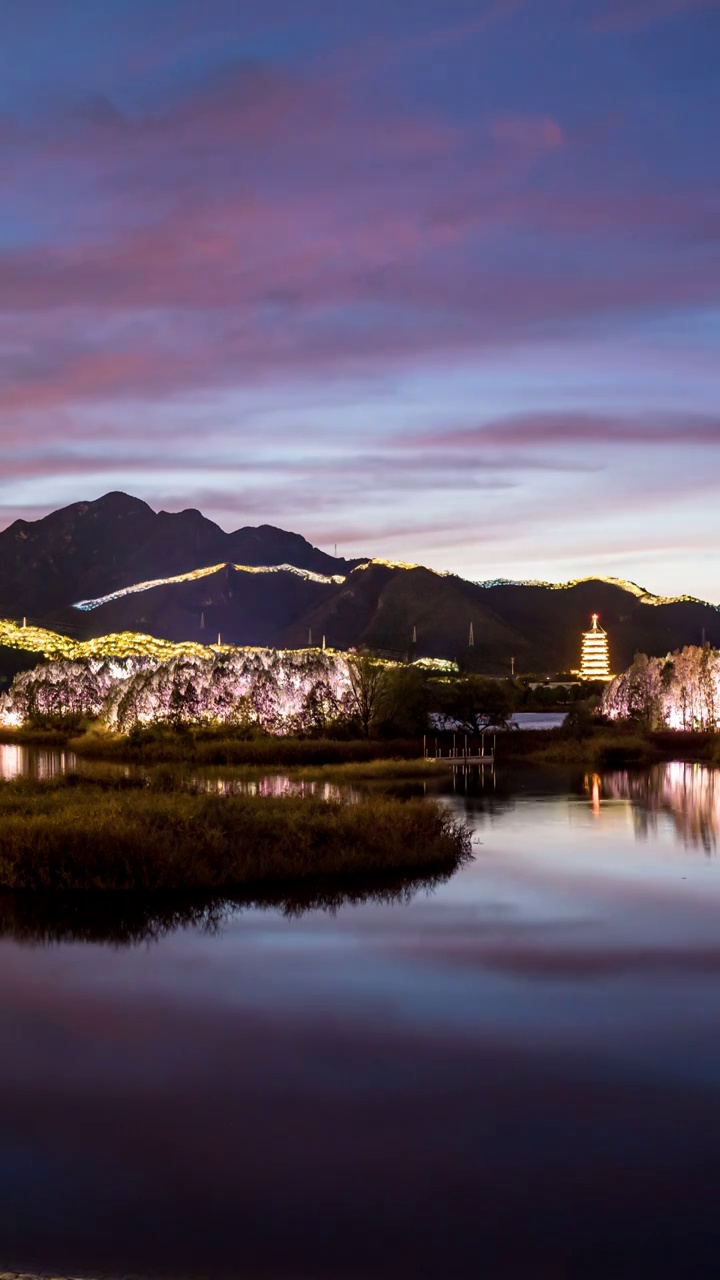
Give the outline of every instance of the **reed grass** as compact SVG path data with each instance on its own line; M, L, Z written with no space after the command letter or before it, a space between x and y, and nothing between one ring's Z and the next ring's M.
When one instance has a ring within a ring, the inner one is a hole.
M643 767L656 762L661 758L661 753L647 738L637 735L610 733L599 733L588 738L579 740L562 738L531 753L530 763L545 764L580 765L601 768Z
M216 727L208 726L175 728L167 725L153 725L127 735L113 734L92 729L79 735L68 735L67 744L76 754L88 757L146 763L178 763L233 766L312 766L337 765L393 759L415 759L423 753L419 742L411 740L389 740L310 738L265 734L251 737L235 734L225 726Z
M343 880L358 876L449 870L460 864L470 854L469 831L439 805L422 801L402 801L382 796L366 797L355 803L307 797L214 796L169 786L161 780L150 786L123 779L88 782L72 775L53 784L0 783L0 889L57 892L69 890L163 892L194 891L207 893L228 892L258 885L301 883L330 877Z
M410 760L389 759L349 762L335 764L268 766L253 764L227 766L180 764L176 762L135 764L136 768L155 785L160 778L167 778L167 786L173 778L178 789L186 789L194 776L199 783L211 779L234 782L259 780L279 775L292 781L310 781L343 784L396 784L446 776L448 771L444 765L422 758ZM104 765L109 770L116 770L122 767L121 762L99 759L91 764L92 777L100 776ZM84 757L80 756L77 761L78 767L83 768ZM193 775L194 768L202 771Z

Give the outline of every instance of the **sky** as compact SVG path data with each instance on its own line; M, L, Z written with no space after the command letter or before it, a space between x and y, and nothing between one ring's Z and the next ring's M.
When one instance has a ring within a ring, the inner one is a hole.
M227 529L268 522L302 534L328 551L420 562L482 580L506 577L560 581L593 574L630 578L661 594L691 593L720 603L720 107L720 0L366 0L357 5L318 0L0 0L0 527L120 488L168 511L196 507Z

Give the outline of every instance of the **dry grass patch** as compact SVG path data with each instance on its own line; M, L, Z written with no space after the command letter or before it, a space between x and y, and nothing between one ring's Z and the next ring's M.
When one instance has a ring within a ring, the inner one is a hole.
M87 782L71 777L56 784L12 783L0 784L0 889L55 892L68 890L166 892L179 891L228 892L252 885L302 882L315 879L446 870L460 864L470 853L469 832L439 804L371 796L354 803L309 797L220 796L149 787L122 780L116 784Z

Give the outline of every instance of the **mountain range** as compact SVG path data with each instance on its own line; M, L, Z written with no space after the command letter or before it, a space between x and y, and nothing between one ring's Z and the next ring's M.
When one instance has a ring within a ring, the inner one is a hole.
M658 657L676 648L705 640L720 648L720 609L689 597L666 601L630 583L593 577L559 587L548 583L474 582L419 566L369 559L348 560L325 553L300 536L265 524L228 533L194 509L178 513L156 512L143 501L121 493L111 493L96 501L73 504L36 521L17 520L0 534L0 617L29 621L84 639L121 631L140 631L166 639L212 642L297 648L325 642L336 649L365 646L390 654L470 659L476 669L496 674L509 673L513 656L517 672L568 671L579 664L580 635L596 611L609 633L613 668L623 670L639 650Z

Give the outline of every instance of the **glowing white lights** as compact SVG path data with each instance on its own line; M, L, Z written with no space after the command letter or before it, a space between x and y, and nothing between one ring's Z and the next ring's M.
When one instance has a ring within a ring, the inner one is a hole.
M720 653L707 647L700 648L690 646L663 659L638 655L630 668L611 683L605 693L602 710L611 719L638 718L653 728L665 727L680 730L716 730L720 724Z
M320 650L282 651L263 649L227 649L202 648L199 653L177 653L165 661L145 655L128 656L123 659L87 658L80 661L58 660L17 676L8 695L0 698L0 724L15 725L25 722L34 712L46 715L77 714L99 719L109 728L126 732L135 725L163 721L258 726L273 732L303 732L324 727L327 722L352 711L352 693L346 655Z

